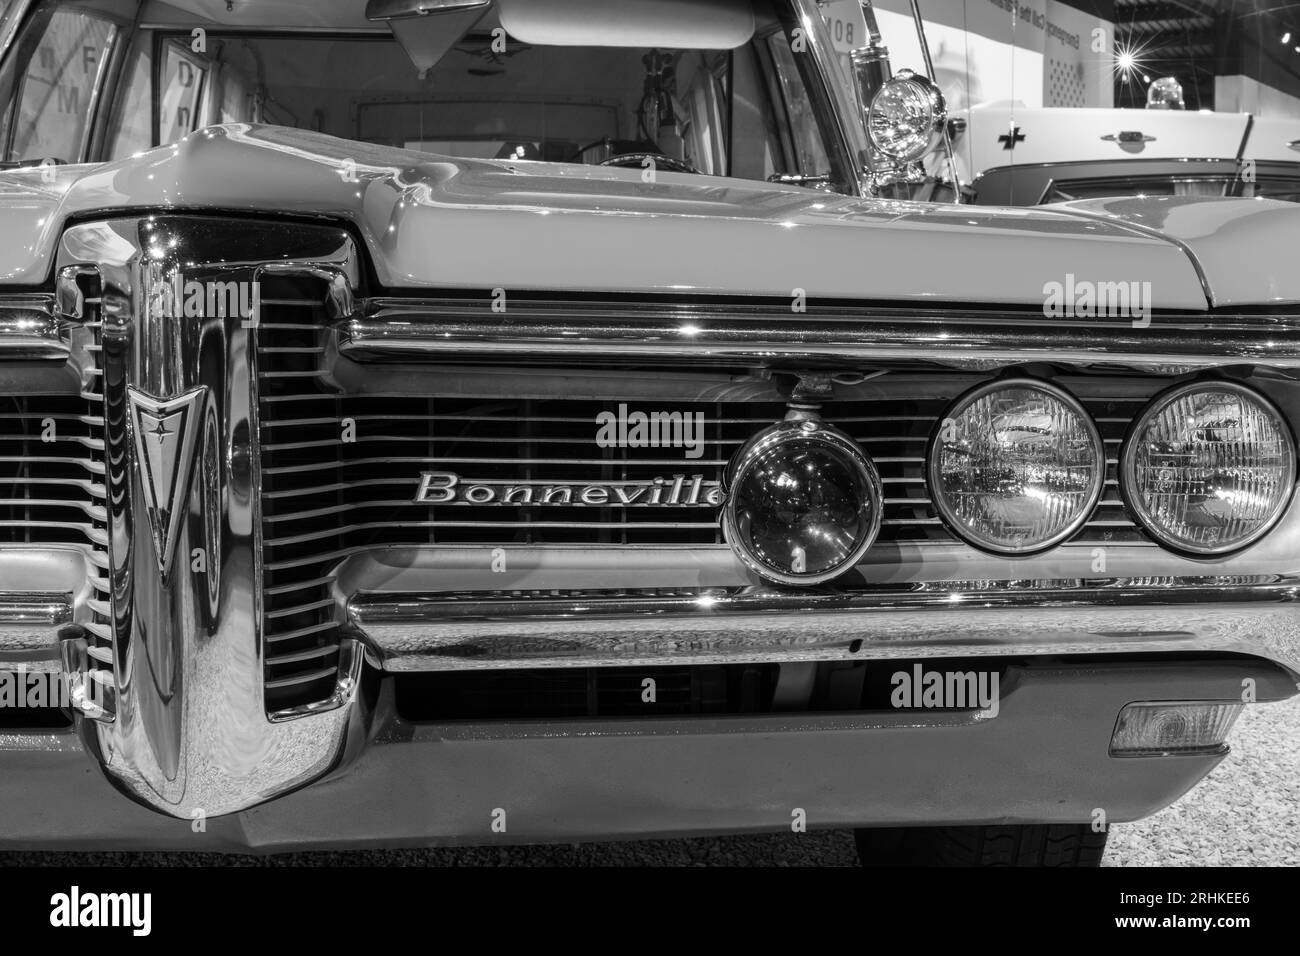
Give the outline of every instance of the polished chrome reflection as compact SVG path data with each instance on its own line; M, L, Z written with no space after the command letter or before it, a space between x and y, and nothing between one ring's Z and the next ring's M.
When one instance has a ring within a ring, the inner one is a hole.
M723 526L727 542L753 571L769 581L795 585L810 585L830 580L855 565L873 542L882 522L882 483L874 465L851 438L811 414L798 414L759 433L737 452L727 470Z
M887 156L903 162L915 162L936 146L941 139L947 118L947 108L942 92L934 82L909 70L903 70L883 85L871 102L867 117L868 133L874 146Z
M507 324L473 304L452 300L383 297L370 300L356 316L339 324L341 354L360 361L410 362L424 357L549 362L599 353L606 358L666 363L674 367L742 362L758 366L801 364L898 362L971 369L994 369L1037 361L1164 375L1254 362L1276 368L1300 369L1300 314L1259 316L1207 313L1160 316L1147 329L1096 320L1044 322L1041 309L967 311L857 305L811 306L795 325L786 306L699 303L683 306L646 301L617 303L560 298L538 303L512 303Z
M17 361L55 361L67 359L72 349L62 340L51 297L47 295L32 294L28 295L0 295L0 362Z
M129 428L133 437L133 448L139 472L136 476L145 497L145 515L152 530L159 570L165 578L170 571L176 535L181 517L179 502L188 499L190 477L193 470L193 452L199 426L197 410L206 404L206 386L199 386L169 401L163 401L129 385L126 390Z
M343 275L351 291L360 284L356 253L348 234L336 228L177 216L158 216L82 224L65 232L59 254L59 275L67 278L65 300L86 310L87 324L102 323L102 385L107 442L108 534L106 645L93 630L64 641L64 659L71 686L90 703L88 680L111 682L107 718L81 721L83 739L122 789L141 802L175 816L238 811L315 779L338 761L353 721L365 719L356 704L362 657L346 642L334 694L296 713L267 715L264 698L261 635L255 369L250 358L258 321L235 312L161 308L152 292L183 279L201 283L259 283L267 260L279 271ZM158 481L161 460L137 444L146 415L132 416L128 395L163 425L180 398L193 413L185 428L197 476L188 482ZM169 576L160 571L158 541L139 530L162 497L149 494L147 475L176 496L162 550L177 554ZM78 302L70 285L93 273L102 288ZM330 300L347 304L351 296L335 292Z
M915 657L1179 653L1232 653L1271 660L1300 675L1300 635L1294 625L1300 593L1300 577L1258 576L942 582L932 584L849 586L802 592L754 587L697 589L694 593L545 596L483 593L357 594L349 603L350 620L375 644L385 670L395 672L548 667L873 660Z

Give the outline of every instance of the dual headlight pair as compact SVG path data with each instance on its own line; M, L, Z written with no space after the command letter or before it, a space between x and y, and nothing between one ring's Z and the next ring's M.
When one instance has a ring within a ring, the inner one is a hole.
M1088 412L1063 389L1034 379L1016 379L986 384L961 397L939 423L927 456L927 483L936 509L956 535L986 552L1008 555L1031 555L1067 540L1089 519L1104 491L1108 462L1106 446ZM1206 382L1184 385L1157 397L1133 422L1118 457L1120 488L1133 515L1154 538L1173 551L1200 556L1222 555L1254 543L1274 525L1290 501L1296 473L1295 445L1283 416L1266 398L1236 383ZM873 464L850 437L812 417L781 423L760 433L739 452L728 469L724 530L728 541L750 568L767 579L790 584L816 584L852 568L875 540L882 518L881 480Z

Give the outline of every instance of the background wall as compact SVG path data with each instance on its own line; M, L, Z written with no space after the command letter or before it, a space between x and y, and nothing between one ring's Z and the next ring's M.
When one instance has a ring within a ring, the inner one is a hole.
M1143 107L1148 83L1161 76L1173 76L1184 86L1187 108L1255 112L1258 116L1300 118L1300 3L1282 3L1271 0L920 0L938 81L955 109L978 103L1018 102L1027 107ZM875 0L878 20L895 68L924 69L908 0ZM859 17L858 0L835 0L826 7L828 15L848 22ZM1117 70L1116 53L1128 50L1135 57L1133 69Z

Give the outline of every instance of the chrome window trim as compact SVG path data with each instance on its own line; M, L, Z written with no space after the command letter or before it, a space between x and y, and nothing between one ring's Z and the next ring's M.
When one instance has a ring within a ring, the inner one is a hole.
M824 97L833 105L833 116L822 120L832 122L832 137L840 149L848 171L854 178L852 195L872 196L876 192L870 185L870 173L866 161L869 151L864 122L853 123L849 118L864 115L856 107L857 96L851 92L852 83L838 75L837 62L832 40L821 14L816 0L792 0L794 11L804 29L817 75L820 80Z

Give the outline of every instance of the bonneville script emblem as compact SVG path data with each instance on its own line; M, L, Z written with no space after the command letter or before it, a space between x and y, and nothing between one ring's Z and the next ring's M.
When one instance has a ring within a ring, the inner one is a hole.
M721 487L717 481L707 480L700 474L690 475L680 474L637 481L556 482L483 480L465 479L453 472L423 471L414 502L425 504L448 504L501 506L676 507L719 507L722 502Z

